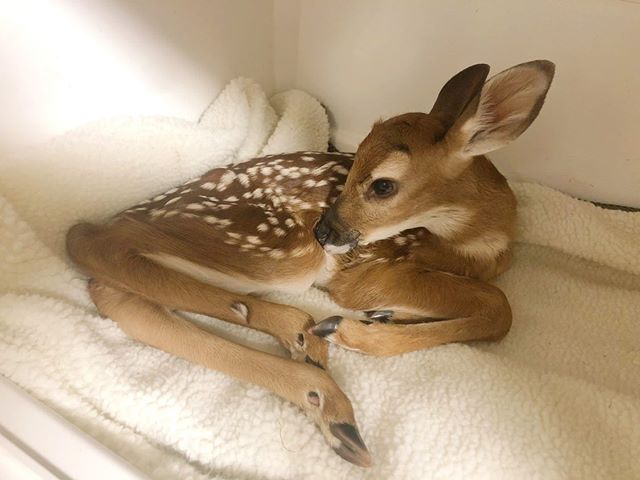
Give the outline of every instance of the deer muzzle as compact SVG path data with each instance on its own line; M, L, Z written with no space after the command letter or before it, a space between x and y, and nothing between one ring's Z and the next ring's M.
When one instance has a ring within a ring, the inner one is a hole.
M332 253L339 254L346 253L355 247L358 243L359 232L346 226L336 213L335 205L326 211L314 228L314 233L317 240L328 253Z

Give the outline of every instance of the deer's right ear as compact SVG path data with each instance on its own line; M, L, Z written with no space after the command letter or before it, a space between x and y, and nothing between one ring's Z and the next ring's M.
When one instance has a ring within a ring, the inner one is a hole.
M536 118L543 104L554 75L555 67L553 63L545 60L539 60L521 64L506 70L489 79L484 85L480 93L478 101L469 104L446 135L447 141L458 157L469 159L501 148L522 134Z

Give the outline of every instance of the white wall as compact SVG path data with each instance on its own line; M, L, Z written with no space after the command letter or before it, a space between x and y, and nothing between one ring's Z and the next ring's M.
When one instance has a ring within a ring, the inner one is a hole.
M0 104L3 110L0 120L0 155L31 143L40 141L91 120L118 115L166 115L195 120L227 81L240 74L254 78L268 89L273 88L273 1L248 0L20 0L3 2L0 18Z
M495 72L530 59L547 58L557 63L556 78L540 117L518 141L491 156L502 171L512 178L535 180L584 198L640 207L640 3L636 0L428 0L300 0L298 27L280 35L297 35L296 67L294 83L316 95L332 111L337 128L335 134L338 145L344 148L354 148L376 119L408 111L424 111L430 108L439 89L450 76L470 64L484 62L491 64ZM290 0L279 0L282 4L298 2Z
M329 107L334 119L337 144L343 148L354 148L375 119L407 111L428 110L442 84L459 69L476 62L490 62L494 72L528 59L549 58L557 63L557 76L542 114L523 138L492 156L501 170L512 178L533 179L584 198L640 207L640 10L638 0L327 0L22 0L4 3L0 23L0 106L0 154L52 136L91 120L118 115L167 115L194 119L229 79L241 74L255 78L269 91L295 87L307 89Z

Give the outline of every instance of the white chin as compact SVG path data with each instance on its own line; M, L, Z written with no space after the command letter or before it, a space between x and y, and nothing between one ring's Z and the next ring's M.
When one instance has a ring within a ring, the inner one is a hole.
M324 249L327 253L334 254L342 254L346 253L351 250L352 246L349 244L338 246L330 244L326 244L324 245Z

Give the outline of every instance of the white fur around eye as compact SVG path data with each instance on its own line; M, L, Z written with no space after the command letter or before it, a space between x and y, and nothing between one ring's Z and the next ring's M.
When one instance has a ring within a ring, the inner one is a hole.
M409 169L411 157L407 153L399 151L394 151L383 161L370 172L370 177L374 179L390 179L394 181L402 176Z

